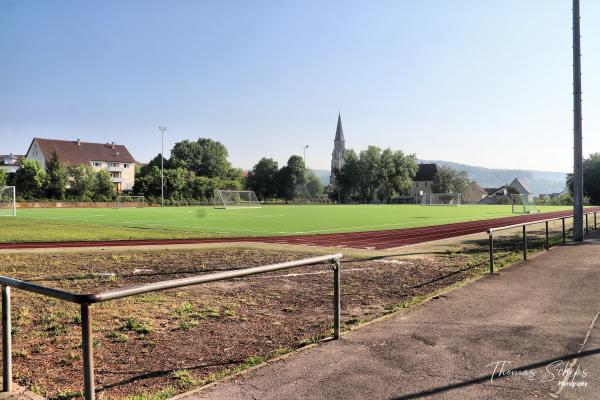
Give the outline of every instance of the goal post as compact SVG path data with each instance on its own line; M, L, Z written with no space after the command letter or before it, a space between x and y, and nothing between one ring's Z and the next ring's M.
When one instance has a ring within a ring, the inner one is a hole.
M421 201L421 205L441 205L458 206L462 204L462 197L461 193L423 193Z
M511 205L512 213L519 214L526 214L539 212L539 210L532 198L528 195L522 194L510 194Z
M144 196L118 195L116 204L117 208L133 208L131 207L141 208L145 207L145 200Z
M214 208L221 209L248 208L261 208L261 206L254 191L223 190L216 189L214 195Z
M15 186L5 186L0 188L0 216L16 216L16 190Z

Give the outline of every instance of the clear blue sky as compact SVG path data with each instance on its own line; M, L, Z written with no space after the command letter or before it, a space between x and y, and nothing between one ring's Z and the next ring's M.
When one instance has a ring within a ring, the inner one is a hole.
M292 153L301 154L303 144L309 144L308 165L328 170L338 112L341 108L347 146L360 150L370 144L399 149L426 159L441 159L491 167L523 168L569 171L572 167L572 139L571 4L570 0L284 1L0 1L0 153L25 153L32 137L124 143L138 160L147 161L160 151L159 123L168 126L167 145L186 138L210 137L227 145L233 165L249 168L263 155L284 163ZM600 1L582 0L584 123L584 153L600 151Z

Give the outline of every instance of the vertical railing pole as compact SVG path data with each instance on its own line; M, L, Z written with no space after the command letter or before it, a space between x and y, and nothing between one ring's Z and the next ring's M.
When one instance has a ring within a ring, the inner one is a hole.
M566 233L565 222L565 218L562 218L562 238L563 244L566 243Z
M90 304L82 304L81 309L82 344L83 356L84 384L84 396L85 400L95 400L94 374L93 351L93 345L92 330Z
M596 212L593 213L594 219L594 230L597 230L597 217Z
M549 250L549 223L547 220L545 223L545 249L548 250Z
M493 238L493 232L489 230L489 260L490 270L490 274L494 274L494 257Z
M527 240L526 225L523 225L522 229L523 237L523 259L526 260L527 260Z
M2 316L3 358L3 392L12 392L12 340L11 308L10 287L2 284Z
M585 234L588 235L589 233L588 218L588 214L585 214Z
M340 338L340 315L341 311L340 286L340 260L335 258L333 267L334 277L334 296L333 303L334 313L333 336L336 340Z

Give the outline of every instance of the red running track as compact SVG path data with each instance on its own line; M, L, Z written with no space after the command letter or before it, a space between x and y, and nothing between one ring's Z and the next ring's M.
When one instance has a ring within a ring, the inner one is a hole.
M292 244L331 247L341 247L365 249L386 249L485 232L489 228L495 228L525 222L529 222L558 217L572 217L572 211L559 211L555 212L517 216L414 228L348 233L323 234L265 237L206 238L200 239L159 239L137 240L89 241L50 242L0 243L0 249L31 249L77 247L100 247L123 246L153 245L192 244L249 242L284 244ZM587 208L585 212L600 212L600 207ZM594 223L593 219L590 223Z

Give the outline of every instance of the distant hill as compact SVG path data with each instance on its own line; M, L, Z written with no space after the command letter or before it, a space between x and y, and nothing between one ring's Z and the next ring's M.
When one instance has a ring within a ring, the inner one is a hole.
M560 192L565 189L566 173L562 172L555 172L531 170L511 169L496 169L467 165L448 161L436 160L419 160L419 162L430 163L434 163L467 172L471 178L479 183L482 187L497 187L511 182L516 177L522 178L530 187L535 194ZM326 170L312 170L320 179L324 185L329 184L330 171Z
M330 171L328 170L317 170L313 169L312 171L314 172L316 176L320 179L324 186L325 185L329 185L330 173Z
M448 161L438 160L419 160L419 162L436 163L439 165L446 166L459 170L467 172L471 178L476 181L483 187L498 187L504 184L510 183L516 176L528 183L534 194L544 194L564 191L566 182L566 173L559 172L513 169L496 169L467 165Z

